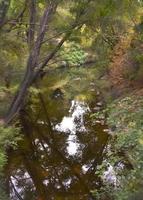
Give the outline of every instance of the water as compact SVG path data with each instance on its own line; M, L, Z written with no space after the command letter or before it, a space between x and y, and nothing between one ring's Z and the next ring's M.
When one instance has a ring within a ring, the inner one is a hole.
M81 133L87 132L87 131L84 124L84 115L88 112L90 112L89 106L84 103L85 102L74 101L74 99L71 103L71 106L69 112L69 116L63 117L62 122L58 124L55 126L55 130L56 130L62 133L67 133L68 135L67 142L66 140L67 146L67 153L74 156L78 153L81 145L79 141L76 133L78 132ZM81 152L82 154L82 151Z
M89 71L82 75L81 80L76 78L78 73L75 76L73 81L73 72L69 71L62 74L57 73L52 80L53 73L38 87L44 88L44 92L39 96L39 100L36 99L34 103L29 103L27 110L22 112L21 119L23 140L19 142L17 149L9 153L8 163L6 167L7 187L11 200L16 200L20 199L25 200L83 200L94 199L91 193L95 188L99 188L101 184L101 180L96 174L97 166L102 163L104 156L104 150L106 146L108 138L107 127L104 119L94 120L90 115L102 109L102 102L100 96L94 87L93 80L87 78L87 74ZM62 75L62 84L60 81Z

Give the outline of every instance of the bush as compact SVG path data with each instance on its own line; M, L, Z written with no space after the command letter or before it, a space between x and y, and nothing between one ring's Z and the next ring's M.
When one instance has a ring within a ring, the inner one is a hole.
M70 43L66 45L68 46L61 51L62 59L68 63L68 64L73 66L74 65L80 65L84 63L85 61L86 56L85 52L81 49L80 45L77 44L73 42Z
M114 159L114 165L121 160L125 163L125 168L120 175L119 180L120 178L120 186L118 190L119 191L115 191L115 199L120 200L126 200L131 198L129 197L136 195L143 186L143 126L142 128L143 122L143 101L142 97L131 96L114 102L108 109L109 116L107 121L110 128L116 127L112 134L113 135L112 140L112 155L109 159Z
M95 192L97 199L102 199L103 196L109 196L108 200L109 199L120 200L128 200L135 199L141 200L140 196L141 196L140 192L143 186L143 100L142 96L132 96L117 100L112 103L101 113L100 112L91 116L97 118L106 115L107 117L107 123L109 127L111 138L105 150L105 157L101 169L97 169L97 173L102 176L106 168L106 163L110 163L113 167L115 171L118 183L117 187L106 184L99 190ZM118 166L121 164L122 166L119 170Z
M8 200L8 197L5 192L4 181L3 168L6 163L7 159L7 155L6 152L10 146L11 147L16 148L17 142L17 141L21 139L21 137L19 135L19 128L11 127L6 127L6 128L2 126L0 126L0 200Z
M20 140L21 137L19 135L19 128L11 127L6 127L6 128L2 126L0 126L0 171L1 171L6 161L6 150L10 147L11 147L15 148L17 144L17 141Z

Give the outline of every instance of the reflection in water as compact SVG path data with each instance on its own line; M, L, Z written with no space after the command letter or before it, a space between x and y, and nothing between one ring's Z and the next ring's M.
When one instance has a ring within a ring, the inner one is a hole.
M103 181L108 183L111 184L116 187L117 185L117 180L116 173L112 165L108 163L107 164L108 168L107 169L103 174L103 178L102 176Z
M54 108L56 116L52 116L46 112L45 113L46 107L43 100L42 104L45 115L43 117L43 113L34 119L30 116L26 114L22 114L21 119L24 137L23 141L20 141L18 149L10 153L9 157L9 161L6 172L8 181L7 182L11 200L83 200L94 199L90 191L101 186L101 182L100 178L96 174L97 165L101 164L103 160L104 152L108 137L107 128L104 119L95 120L90 117L90 114L95 112L102 107L101 102L97 102L93 101L88 104L82 101L72 100L69 106L66 105L67 110L63 109L64 105L64 100L62 100L63 107L58 107L58 102ZM58 112L60 117L55 120Z
M23 182L25 184L24 189L28 194L28 191L32 191L35 192L35 187L31 178L29 174L27 174L29 173L18 169L19 170L15 171L15 175L14 176L10 176L10 186L11 190L10 197L12 199L19 199L24 197L23 194L24 190L23 192L23 187L19 187L20 184L23 185Z
M102 155L108 136L103 130L107 127L91 120L89 116L93 108L89 108L84 102L72 101L72 104L69 110L67 117L63 117L61 122L53 126L53 132L49 134L49 129L46 123L37 123L31 127L30 121L25 119L23 120L23 124L25 135L24 141L20 143L18 151L12 153L16 155L10 156L17 161L11 161L8 168L10 176L9 177L10 194L12 200L22 199L27 200L34 200L39 199L48 200L67 200L86 200L92 198L89 190L95 189L98 185L100 181L96 176L95 173L97 165L101 163L103 158Z
M89 107L83 102L75 101L73 99L71 107L69 111L70 116L66 117L63 118L62 122L55 126L55 128L56 130L64 133L68 133L67 144L67 150L69 155L75 155L77 152L80 146L80 144L77 138L76 132L86 132L86 129L84 123L84 116L86 112L90 111Z

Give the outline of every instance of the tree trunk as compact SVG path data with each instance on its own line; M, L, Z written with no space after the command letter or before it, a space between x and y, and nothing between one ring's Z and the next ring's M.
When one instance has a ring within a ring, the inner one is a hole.
M31 47L31 43L33 43L27 64L27 69L23 80L20 86L18 91L13 100L4 121L5 121L5 125L8 125L18 113L23 106L26 95L29 88L32 84L39 76L41 71L49 62L52 59L62 46L64 42L68 39L72 32L75 28L80 28L82 25L81 21L79 24L79 22L81 17L84 13L82 10L79 15L78 14L74 22L71 26L69 30L65 34L61 40L57 45L45 59L41 64L38 64L40 55L40 51L42 46L44 37L48 27L48 24L52 16L55 12L58 4L57 1L50 1L50 2L46 9L45 10L40 22L40 26L39 31L37 35L36 41L34 43L34 35L35 35L32 31L28 41ZM33 9L35 9L35 3L34 5L35 0L31 0L32 3L30 11L33 12ZM29 18L33 21L35 20L35 14ZM30 32L31 30L31 26L29 30ZM89 2L92 0L88 0Z
M22 107L28 90L31 85L32 85L39 75L40 72L54 56L56 54L63 44L71 34L72 32L72 30L66 33L66 34L63 38L55 48L47 57L41 65L40 67L39 65L39 70L35 71L35 68L30 66L37 66L36 65L36 61L34 60L33 53L29 58L29 59L27 67L27 71L19 89L11 105L7 115L5 119L5 124L9 124ZM76 26L76 23L72 26L73 30ZM38 53L37 57L39 55ZM33 64L34 62L34 65Z
M19 111L23 105L25 97L27 93L27 91L31 84L32 84L35 77L35 68L36 68L38 64L37 64L38 62L40 51L45 34L47 30L47 25L52 15L55 11L57 6L57 4L52 4L51 2L51 4L47 6L43 15L40 23L40 27L38 35L33 47L33 49L31 50L27 64L27 69L23 80L16 95L15 96L8 111L8 113L5 119L5 124L9 124L11 121ZM31 39L33 42L33 35ZM32 12L32 9L31 10ZM31 21L31 18L30 19ZM30 44L30 41L29 42Z
M0 28L1 28L5 21L5 18L10 4L10 0L2 0L0 4Z

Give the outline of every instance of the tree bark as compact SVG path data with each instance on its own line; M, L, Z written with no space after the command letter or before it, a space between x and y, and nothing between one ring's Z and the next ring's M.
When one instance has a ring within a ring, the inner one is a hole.
M27 40L29 47L30 51L32 49L34 42L35 34L35 30L36 16L36 0L30 0L29 3L29 7L30 21L29 19L30 23L28 33L27 37L28 36Z
M70 29L66 32L64 36L61 40L57 45L45 59L41 64L38 64L40 54L40 50L42 46L44 37L48 27L48 24L52 16L55 12L57 7L57 2L59 1L54 1L54 3L50 1L50 3L45 10L45 11L41 19L39 32L36 40L31 50L27 64L27 67L25 75L17 93L14 98L9 109L4 121L5 121L5 125L6 125L10 124L13 119L18 113L22 107L23 107L25 98L27 94L29 88L39 76L40 73L43 69L55 55L60 49L65 41L69 38L72 32L75 28L80 28L82 24L80 21L81 16L85 13L85 10L83 9L76 18ZM33 32L32 35L31 39L33 42ZM93 0L88 0L88 4L91 1Z
M39 56L41 47L45 34L47 30L47 26L49 21L50 21L52 15L55 11L57 6L57 4L52 4L51 2L51 4L47 6L42 17L40 24L39 32L33 48L31 51L28 59L26 72L23 80L14 98L8 111L8 113L5 119L5 124L9 124L11 121L19 111L23 104L25 96L27 93L28 88L29 88L33 81L35 77L35 68L37 67L38 63Z

